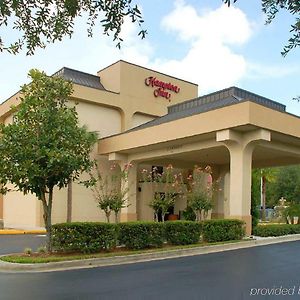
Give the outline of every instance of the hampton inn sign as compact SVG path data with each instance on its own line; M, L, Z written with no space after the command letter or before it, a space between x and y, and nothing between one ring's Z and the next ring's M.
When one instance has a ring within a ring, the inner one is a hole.
M166 82L156 79L158 78L152 76L145 78L145 85L151 87L155 88L153 92L154 96L157 97L163 97L170 101L171 101L171 92L179 93L180 91L180 87L169 82L170 83Z

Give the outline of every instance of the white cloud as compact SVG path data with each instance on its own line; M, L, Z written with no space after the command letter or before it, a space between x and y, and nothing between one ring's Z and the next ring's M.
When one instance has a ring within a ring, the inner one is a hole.
M185 79L199 84L200 93L221 89L232 85L246 73L246 62L244 58L231 52L229 48L217 42L208 44L197 41L182 60L177 60L167 61L156 63L158 64L153 67L167 73L170 70L172 70L172 74L177 77Z
M289 65L291 64L286 65L280 64L282 65L265 65L260 63L254 62L249 62L247 65L247 73L246 77L251 78L257 79L272 78L279 78L295 74L299 74L300 66L299 64L295 65Z
M162 25L166 30L176 32L182 40L211 40L220 41L225 44L242 44L247 42L252 32L251 24L244 13L239 9L232 6L229 8L225 5L223 5L219 8L215 10L206 10L203 14L199 14L193 6L187 4L183 1L176 1L174 10L162 20Z
M159 61L155 66L162 71L173 70L173 74L179 77L198 83L200 92L201 93L223 88L234 84L246 74L247 68L247 64L246 60L242 55L234 53L230 45L243 45L248 41L252 33L252 25L245 15L240 9L223 5L219 8L215 10L207 10L200 15L195 8L187 4L183 1L177 1L174 10L162 20L162 28L171 33L177 34L179 39L190 44L190 49L182 59L167 61Z

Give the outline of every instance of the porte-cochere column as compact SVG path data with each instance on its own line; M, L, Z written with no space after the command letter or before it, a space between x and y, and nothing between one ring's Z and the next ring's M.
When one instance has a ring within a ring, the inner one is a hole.
M255 146L263 141L269 142L271 139L271 133L265 129L260 129L248 132L239 132L229 129L217 132L216 139L227 147L230 153L230 180L228 205L224 217L234 219L240 219L246 222L246 234L251 235L251 222L252 224L251 215L251 181L252 159L252 154Z

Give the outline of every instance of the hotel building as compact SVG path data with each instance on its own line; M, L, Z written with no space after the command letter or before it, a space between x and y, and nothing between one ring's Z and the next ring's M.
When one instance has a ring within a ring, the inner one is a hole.
M247 233L251 233L251 168L287 165L300 163L300 118L286 112L284 105L240 88L233 87L198 97L198 85L121 60L101 70L95 75L85 73L64 67L55 74L73 82L73 93L70 99L71 104L76 102L80 123L87 125L89 130L98 132L99 136L98 144L91 155L98 160L102 173L108 171L112 163L118 164L121 168L128 163L133 164L129 180L129 206L121 211L121 221L136 220L152 220L154 216L149 204L156 190L150 182L141 182L140 171L145 168L149 170L154 166L165 167L170 164L185 174L191 171L195 165L211 165L213 172L213 180L219 179L220 189L214 193L211 218L233 218L245 220ZM43 228L42 207L33 195L24 195L19 192L12 192L0 196L0 217L7 228ZM104 215L97 206L92 191L78 184L72 184L72 206L71 217L72 221L105 221ZM55 190L52 223L65 222L67 217L67 189ZM0 105L0 122L8 124L13 121L11 106L19 103L19 92ZM179 215L186 208L186 201L183 197L175 203L174 213Z

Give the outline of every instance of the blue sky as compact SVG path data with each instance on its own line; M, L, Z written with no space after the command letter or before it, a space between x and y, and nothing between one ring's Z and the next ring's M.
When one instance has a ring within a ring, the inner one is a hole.
M0 103L19 90L20 85L28 82L27 73L32 68L43 70L50 75L64 66L95 74L100 69L120 59L125 60L194 82L199 84L199 95L211 92L234 85L280 102L286 105L289 112L300 116L300 104L291 99L300 94L300 49L296 49L284 58L279 54L289 37L290 24L294 21L293 17L286 13L280 13L271 25L265 26L260 0L245 1L240 0L230 9L219 0L198 0L160 1L156 0L148 1L144 0L138 2L144 14L145 26L149 33L146 39L141 42L137 36L138 28L130 22L126 22L122 32L125 42L120 50L116 49L111 38L102 35L100 27L95 28L94 38L87 38L85 20L81 19L77 21L74 35L72 39L67 38L62 42L50 45L45 49L37 50L34 56L26 56L24 52L15 56L8 54L0 53L1 72L0 77ZM13 32L1 28L0 33L4 40L12 39L17 35Z

